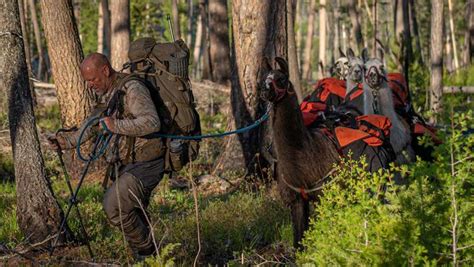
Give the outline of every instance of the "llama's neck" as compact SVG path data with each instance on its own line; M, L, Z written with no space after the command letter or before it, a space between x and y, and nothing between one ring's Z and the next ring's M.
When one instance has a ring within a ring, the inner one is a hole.
M352 80L348 79L346 81L346 96L352 91L356 88L358 87L358 83Z
M404 149L406 145L410 143L410 136L408 131L402 123L399 118L395 110L393 102L393 98L392 91L386 82L383 82L375 97L372 93L372 90L367 86L369 85L364 84L364 114L378 114L383 115L389 118L392 124L390 137L391 139L390 141L396 153Z
M304 124L302 115L295 94L285 97L275 104L273 117L272 120L273 124L272 125L276 143L278 147L285 147L302 148L309 142L310 134Z

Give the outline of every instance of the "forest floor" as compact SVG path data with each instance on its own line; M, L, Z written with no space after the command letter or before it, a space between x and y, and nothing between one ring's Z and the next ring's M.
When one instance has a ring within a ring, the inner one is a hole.
M200 157L191 165L179 172L178 177L182 181L189 181L190 176L197 184L200 231L200 243L197 239L195 207L192 188L189 182L181 189L174 188L166 176L156 189L148 209L152 221L157 244L161 252L151 264L163 264L173 262L180 265L192 263L200 245L200 264L282 264L294 262L294 252L292 248L292 233L289 216L289 212L279 199L274 185L268 185L258 190L244 178L245 173L239 171L211 173L226 139L206 139L201 144ZM94 261L90 258L86 246L70 244L64 247L59 247L51 258L48 251L36 250L22 243L24 239L16 223L15 212L16 196L12 180L6 177L13 175L13 168L8 123L5 117L0 123L0 157L2 182L0 186L0 221L4 222L0 230L0 261L7 265L37 264L44 265L98 265L111 266L134 262L131 253L124 244L121 232L108 224L101 206L103 190L101 186L103 171L94 172L88 175L80 193L80 207L95 256ZM46 133L52 133L60 127L59 110L53 89L38 89L37 94L37 106L35 110L39 135L48 175L52 182L53 190L62 207L65 208L69 195L56 154L47 147ZM229 88L208 83L194 83L193 88L196 98L204 132L223 132L226 127L226 115L230 110L228 99ZM69 224L74 233L80 233L78 220L73 211ZM79 182L73 178L74 186Z

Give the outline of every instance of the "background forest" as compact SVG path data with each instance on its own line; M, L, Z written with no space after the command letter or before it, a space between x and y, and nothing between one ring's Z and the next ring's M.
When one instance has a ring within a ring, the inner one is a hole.
M79 72L79 64L85 55L95 51L106 54L118 71L126 61L130 41L150 36L161 42L172 42L171 33L185 41L191 51L189 72L204 133L220 133L250 125L265 113L259 90L264 58L284 57L289 60L291 80L300 99L311 93L317 80L334 75L334 62L350 47L359 55L365 46L372 52L383 47L388 72L401 72L407 76L415 110L436 125L443 144L434 147L432 163L419 159L414 163L372 173L365 171L366 163L346 159L335 178L345 182L328 185L318 205L313 205L310 230L305 234L302 251L294 251L289 208L280 200L268 155L268 126L237 136L203 140L199 158L175 175L184 183L177 186L167 176L155 190L148 209L160 255L145 261L152 266L223 264L233 265L440 265L469 266L474 265L474 120L472 94L474 90L474 31L474 0L228 0L4 0L0 8L0 262L7 265L36 263L58 265L99 263L133 264L132 255L124 242L120 231L110 226L102 209L104 162L96 162L80 191L79 204L95 257L90 258L86 245L71 245L58 248L52 256L48 256L48 244L68 202L69 193L57 155L47 147L46 134L77 125L88 115L96 97L87 90ZM83 165L74 153L65 153L66 166L76 186ZM73 212L68 224L72 232L80 235L79 221ZM407 183L401 186L391 183L395 171L407 176ZM434 20L442 20L442 29L433 28ZM434 146L427 138L420 141L428 148Z

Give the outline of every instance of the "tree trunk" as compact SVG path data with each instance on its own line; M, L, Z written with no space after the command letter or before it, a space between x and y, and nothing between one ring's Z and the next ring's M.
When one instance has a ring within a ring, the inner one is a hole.
M123 68L123 64L127 62L128 58L127 54L130 46L130 4L129 0L114 0L109 3L110 4L111 24L111 49L110 53L112 66L117 70L121 70Z
M193 28L194 20L194 7L193 0L188 0L188 30L186 39L186 43L187 43L189 48L191 49L192 45Z
M341 47L340 41L341 37L339 36L341 36L340 31L341 33L340 24L341 26L340 19L340 0L337 0L333 9L334 15L333 13L334 19L334 25L333 23L334 29L334 41L333 54L335 59L336 59L343 56L339 54L339 50Z
M453 59L452 52L452 47L451 36L449 31L449 27L447 28L445 24L443 24L444 28L443 31L445 40L446 58L444 64L445 62L447 72L450 73L454 71ZM447 21L443 22L446 23L447 23Z
M472 15L472 11L474 4L474 0L468 0L466 11L466 16L468 24L467 25L465 33L465 41L464 46L465 48L463 58L463 64L468 67L471 63L471 54L473 49L471 41L471 37L472 38L474 39L474 19Z
M39 61L38 66L37 75L36 75L39 80L45 80L45 76L47 76L48 75L43 76L43 72L47 72L46 64L44 56L44 51L41 40L41 35L36 8L34 0L28 0L28 5L30 10L32 23L33 23L33 28L38 54ZM26 11L26 6L25 9Z
M235 63L232 81L231 99L232 109L235 120L235 127L239 128L249 125L262 116L265 111L265 106L260 97L259 86L267 71L264 62L265 58L272 59L277 56L287 58L287 30L286 8L285 1L264 0L260 1L244 0L234 0L232 17L233 23L233 46L235 58ZM244 153L245 165L250 173L262 175L263 169L268 166L268 161L260 156L268 153L265 147L268 143L269 133L269 124L267 123L254 130L239 135L239 140Z
M195 41L193 56L193 73L194 78L198 78L198 76L200 65L199 63L200 61L202 51L201 46L202 46L203 30L203 25L201 17L199 13L197 20L196 40ZM201 2L200 4L200 9L201 7Z
M179 39L181 38L180 25L179 15L178 4L178 0L172 0L172 13L173 29L175 40Z
M469 40L468 38L469 46L469 61L472 62L472 58L474 57L474 17L473 13L474 7L474 2L473 0L469 0L469 15L470 13L468 25L469 29Z
M0 38L0 68L2 72L0 79L0 88L7 90L8 94L8 116L15 171L17 202L17 219L21 230L29 243L35 243L45 240L51 233L55 233L62 218L62 212L53 194L48 180L47 180L37 132L28 80L28 76L22 39L18 5L18 0L3 0L0 5L0 32L5 35ZM45 246L49 245L48 241Z
M410 0L410 13L411 23L413 31L412 31L415 38L416 48L419 54L418 60L419 64L423 66L424 64L423 54L421 44L420 36L418 28L417 15L415 6L415 2L414 0Z
M101 0L99 6L99 11L98 30L97 35L98 33L98 45L97 52L105 55L109 58L110 52L110 28L111 26L109 5L108 4L108 0Z
M403 14L403 6L402 1L405 1L403 0L394 0L393 3L394 26L394 31L395 39L398 45L401 47L401 41L403 38L403 29L404 25Z
M349 0L349 6L348 4L349 13L352 25L352 32L355 37L357 48L359 53L362 51L364 42L361 30L360 20L359 16L359 12L357 11L356 2L355 0Z
M454 25L452 11L452 0L448 0L449 21L451 36L452 45L454 60L454 70L456 70L459 68L459 64L457 52L457 48L456 41Z
M442 91L443 83L442 85L443 62L443 18L444 20L443 11L443 1L432 1L431 12L431 38L430 56L431 66L430 89L431 90L430 97L430 109L433 114L431 121L436 122L439 115L442 109Z
M326 41L327 37L326 30L327 24L326 26L327 21L326 6L326 0L320 0L319 24L319 50L318 79L322 79L324 76L324 70L326 67Z
M409 4L408 0L402 0L403 14L403 46L404 61L403 65L404 75L408 82L409 67L411 63L412 55L412 47L411 36L410 27L409 8Z
M209 28L211 29L209 33L210 47L210 58L212 74L212 81L222 84L227 83L230 79L231 75L230 62L229 28L228 25L227 0L209 0Z
M204 0L203 2L204 2L201 9L200 8L202 23L203 30L202 47L201 45L202 53L202 79L208 80L212 80L212 72L210 58L210 44L209 46L210 41L209 34L210 30L209 25L208 1Z
M297 4L297 8L295 16L295 25L297 29L296 38L296 43L297 55L299 70L303 69L302 68L302 60L303 56L302 51L303 51L302 42L302 36L303 32L302 28L303 20L302 20L304 8L304 1L298 1L296 0ZM299 71L299 77L301 80L301 71Z
M81 75L79 67L83 57L82 48L79 38L77 26L74 21L73 10L71 1L65 0L41 0L42 22L44 26L45 34L48 45L49 56L51 61L53 74L57 92L58 100L61 110L61 115L63 126L70 127L77 125L85 119L90 112L93 102L93 96L91 91L86 89L85 83Z
M286 7L288 12L287 21L288 31L287 29L288 39L288 54L290 75L290 79L295 89L299 102L303 101L302 100L301 85L300 78L300 74L298 64L298 58L297 53L295 36L294 27L296 4L297 0L286 0Z
M26 10L25 9L23 0L16 0L18 1L19 13L21 28L23 38L24 50L25 57L27 66L28 82L31 93L33 104L36 105L36 99L33 85L33 81L28 78L32 76L31 56L29 46L30 48L29 36L26 24L25 15Z
M311 63L312 48L314 31L314 19L316 11L315 8L315 1L317 0L310 0L310 5L308 11L308 27L305 45L304 49L305 49L304 53L303 70L303 78L306 79L311 80L312 76Z

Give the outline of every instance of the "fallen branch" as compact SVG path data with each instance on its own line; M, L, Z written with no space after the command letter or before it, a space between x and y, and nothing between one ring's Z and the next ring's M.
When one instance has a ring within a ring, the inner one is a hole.
M457 93L464 93L473 94L474 92L474 86L446 86L444 87L443 88L443 92L444 94Z

